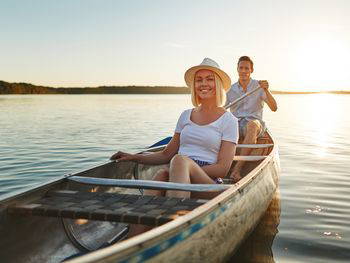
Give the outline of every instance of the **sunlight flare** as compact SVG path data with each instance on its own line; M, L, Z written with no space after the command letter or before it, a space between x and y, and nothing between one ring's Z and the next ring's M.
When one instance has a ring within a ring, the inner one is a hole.
M330 35L326 36L321 36L315 35L300 41L294 52L291 52L290 60L293 74L292 79L292 86L293 86L304 91L324 91L339 90L339 87L347 85L347 80L350 57L350 53L345 41L338 38L334 38Z

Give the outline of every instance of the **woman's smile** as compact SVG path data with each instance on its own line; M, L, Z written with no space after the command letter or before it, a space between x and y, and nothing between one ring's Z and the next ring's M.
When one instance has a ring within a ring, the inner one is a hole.
M209 70L198 70L200 71L196 72L195 79L194 78L195 84L195 89L197 94L201 99L205 99L214 96L216 91L215 80L215 78L213 72Z

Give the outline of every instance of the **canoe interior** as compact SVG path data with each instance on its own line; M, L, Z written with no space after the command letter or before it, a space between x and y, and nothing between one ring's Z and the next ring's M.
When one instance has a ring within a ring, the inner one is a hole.
M49 184L43 184L34 189L27 190L9 197L0 201L0 254L1 262L59 262L71 255L79 252L70 242L65 233L60 218L33 216L26 216L12 215L7 213L7 207L16 204L28 203L45 195L48 191L63 190L94 191L124 193L122 192L141 194L139 190L134 190L117 188L97 187L82 185L61 179ZM133 163L117 163L111 162L76 174L78 175L92 177L129 179L133 178L135 166ZM102 230L107 233L112 229L118 231L117 227L114 223L95 221L89 221L88 224L76 225L77 231L82 232L82 239L88 239L91 237L97 237ZM94 238L85 242L94 246L99 246L100 242ZM71 219L72 223L78 222Z
M25 216L11 215L7 213L7 207L16 204L28 203L45 195L48 191L67 190L85 191L89 192L93 191L102 192L124 194L122 193L136 194L141 195L142 191L135 189L129 189L114 187L96 187L83 185L68 181L63 178L52 182L43 184L33 189L25 190L19 193L8 196L0 201L0 257L2 262L59 262L78 251L71 243L63 230L61 218L54 218L34 216ZM160 165L156 166L146 165L139 165L129 162L115 163L117 162L111 162L74 174L80 176L106 178L129 179L139 179L150 180L155 173L160 169L166 168L168 165ZM98 234L104 231L107 233L125 227L125 225L90 220L81 222L77 220L71 220L71 223L76 225L77 231L81 232L82 238L87 240L86 242L99 247ZM247 175L263 162L263 161L247 162L243 170L243 174ZM259 149L254 149L250 155L269 155L274 147ZM267 132L266 135L257 142L261 144L272 143L274 142ZM150 149L154 151L161 149L161 148Z

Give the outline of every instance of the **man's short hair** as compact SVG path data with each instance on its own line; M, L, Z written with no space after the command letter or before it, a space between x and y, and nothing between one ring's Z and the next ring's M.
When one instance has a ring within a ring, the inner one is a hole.
M254 64L250 57L248 56L241 56L238 61L237 66L238 66L240 62L244 61L248 61L250 63L252 71L253 69L253 64Z

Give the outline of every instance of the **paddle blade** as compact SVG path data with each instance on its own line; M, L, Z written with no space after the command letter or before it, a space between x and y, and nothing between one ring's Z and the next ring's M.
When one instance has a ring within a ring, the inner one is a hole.
M163 139L148 147L149 148L157 147L161 146L166 145L169 143L172 138L170 135L169 137L167 137Z

